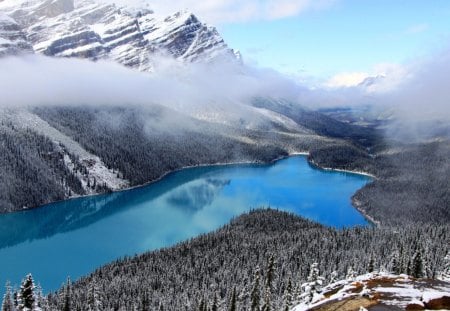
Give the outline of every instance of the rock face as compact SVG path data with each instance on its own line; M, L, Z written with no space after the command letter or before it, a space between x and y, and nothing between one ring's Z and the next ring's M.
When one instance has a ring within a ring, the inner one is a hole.
M33 48L27 41L24 33L19 25L15 20L0 12L0 56L9 55L15 55L24 52L32 52Z
M156 16L152 10L121 7L111 4L106 4L90 0L5 0L0 3L0 12L3 12L4 20L17 30L23 43L25 50L31 50L31 45L35 52L51 56L88 58L93 60L104 59L109 59L117 61L122 64L144 71L151 70L155 61L155 55L169 55L179 60L189 62L201 60L206 61L213 60L219 57L238 58L233 50L229 49L215 28L202 23L191 13L183 11L167 17Z

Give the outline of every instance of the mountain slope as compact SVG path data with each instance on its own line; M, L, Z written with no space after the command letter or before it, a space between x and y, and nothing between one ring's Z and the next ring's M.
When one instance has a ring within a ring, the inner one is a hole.
M28 42L36 52L49 56L87 58L92 60L105 59L116 61L124 65L132 67L142 71L148 71L152 69L157 55L168 55L182 61L192 62L197 60L208 61L218 57L236 60L235 52L228 48L215 28L202 23L190 12L179 12L167 17L156 16L151 10L145 9L138 10L133 8L119 7L113 4L106 4L92 0L48 0L20 1L6 0L0 3L0 12L9 15L9 22L22 26Z
M6 55L16 55L20 53L28 52L32 52L33 48L28 42L26 38L25 34L22 30L21 26L13 19L0 11L0 57Z

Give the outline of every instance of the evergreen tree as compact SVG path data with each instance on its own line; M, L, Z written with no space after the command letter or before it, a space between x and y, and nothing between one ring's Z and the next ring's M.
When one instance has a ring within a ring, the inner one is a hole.
M103 306L101 301L100 296L99 290L95 281L93 280L91 283L89 288L87 297L88 301L88 311L101 311Z
M450 253L449 251L445 257L444 256L443 264L443 268L441 274L441 278L446 281L450 281Z
M7 282L6 285L6 291L3 298L2 307L1 311L14 311L15 309L15 307L14 307L11 295L11 288L9 282Z
M63 307L63 311L70 311L72 310L71 305L71 285L70 278L67 278L67 280L66 284L64 288Z
M37 309L35 305L35 301L34 290L35 288L33 279L31 274L28 274L23 281L18 296L18 310L21 311L33 311Z
M356 271L354 270L352 266L350 266L347 271L346 278L349 279L354 279L357 275Z
M329 285L330 284L331 284L337 281L338 275L337 271L332 271L330 275Z
M261 309L263 311L270 311L271 309L272 288L273 284L274 276L274 259L273 255L270 255L267 266L265 285L264 303Z
M35 291L36 301L36 306L40 309L44 310L48 310L49 308L46 297L44 296L42 290L42 288L39 283L36 287Z
M424 265L422 255L422 253L420 249L418 249L415 254L413 258L412 265L412 276L416 278L420 278L424 277Z
M395 274L401 274L402 272L401 265L400 261L399 254L396 250L392 255L392 258L390 264L390 271Z
M237 311L237 307L236 294L236 289L234 286L233 290L229 306L228 311Z
M313 302L314 298L315 295L320 293L323 284L324 278L319 274L318 263L313 263L310 268L310 272L307 281L309 282L302 284L302 288L304 289L304 293L302 295L303 299L306 303L310 303Z
M251 305L250 310L253 311L260 311L260 273L259 268L257 268L255 274L251 295Z
M287 286L286 286L283 299L284 303L284 311L289 311L292 305L293 301L293 296L292 298L293 293L292 282L290 277L288 280Z
M374 271L374 263L375 265L373 254L371 254L367 268L367 272L370 273Z

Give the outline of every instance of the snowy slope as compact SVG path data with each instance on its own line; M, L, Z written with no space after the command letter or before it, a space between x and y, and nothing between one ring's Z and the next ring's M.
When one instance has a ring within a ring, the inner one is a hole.
M11 122L20 128L33 130L38 133L43 134L50 138L55 144L61 147L61 151L64 155L64 161L67 167L80 181L86 193L89 194L96 193L96 191L87 185L94 180L99 184L104 186L111 190L118 190L126 188L130 186L129 181L118 177L118 170L109 169L98 156L92 154L84 149L80 144L51 126L45 121L35 114L25 109L18 109L14 110L0 109L0 122ZM85 170L81 174L80 166ZM74 163L74 158L77 158L77 163ZM77 165L78 169L74 169Z
M320 294L316 294L312 303L301 303L292 309L292 311L323 310L422 310L428 309L433 310L447 310L450 306L450 283L438 280L422 279L415 279L406 275L396 275L385 273L369 273L357 277L339 281L329 285L323 288Z
M219 57L238 58L233 50L229 49L215 28L202 23L190 12L179 12L167 17L156 16L151 10L122 7L111 4L105 4L98 0L35 0L31 1L19 0L4 0L0 5L0 11L12 18L23 28L28 41L33 47L35 51L49 56L89 58L93 60L102 59L109 59L143 71L148 71L152 69L155 55L161 54L171 56L182 61L210 60Z

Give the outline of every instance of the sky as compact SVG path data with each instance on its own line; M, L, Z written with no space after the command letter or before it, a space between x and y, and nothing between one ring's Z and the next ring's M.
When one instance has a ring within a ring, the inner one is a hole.
M449 27L450 1L347 0L211 0L204 2L190 0L152 0L151 7L163 14L169 14L189 6L193 12L200 11L199 17L208 22L215 21L230 46L241 49L247 66L227 62L181 64L173 59L160 58L152 75L140 73L112 62L99 61L94 64L86 60L49 58L41 55L32 55L21 58L0 58L0 82L3 100L0 106L55 105L76 105L81 103L114 104L126 103L145 106L152 103L160 103L182 111L201 110L211 107L231 111L250 101L256 96L286 99L313 108L319 107L369 105L387 106L398 111L397 115L413 120L439 118L448 122L450 115L449 97L450 63ZM364 77L384 73L384 78L374 79L375 83L358 85ZM302 79L320 81L312 88L310 83L303 83ZM150 1L146 0L104 0L117 2ZM16 92L24 88L28 92ZM433 7L424 4L433 2Z
M198 16L201 20L217 27L220 33L231 48L240 50L246 63L263 67L271 68L304 81L319 81L330 86L345 86L354 84L371 75L385 74L403 64L413 62L417 59L424 58L441 49L447 48L450 37L450 1L446 0L212 0L205 1L190 0L117 0L113 2L144 2L156 12L168 14L181 9L188 9Z
M267 20L249 20L245 22L226 22L218 26L220 32L231 47L240 49L245 57L261 66L274 68L282 72L307 76L327 77L342 73L378 73L387 64L400 64L413 61L443 47L450 38L450 1L384 0L341 0L333 3L326 7L301 11L296 16Z

